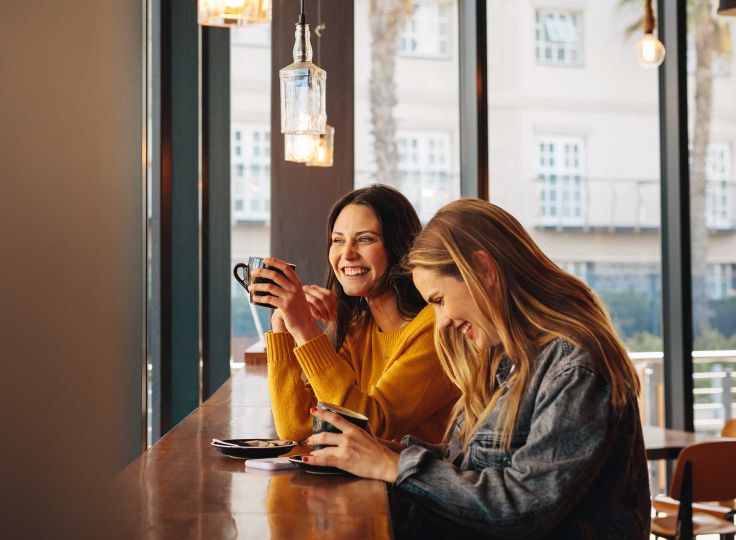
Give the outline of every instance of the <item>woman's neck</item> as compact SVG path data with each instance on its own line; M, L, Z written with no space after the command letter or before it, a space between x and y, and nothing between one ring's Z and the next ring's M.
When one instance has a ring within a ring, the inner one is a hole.
M395 295L388 291L377 298L368 301L368 303L372 318L375 320L379 328L383 332L389 332L400 328L407 324L407 320L403 318L399 312Z

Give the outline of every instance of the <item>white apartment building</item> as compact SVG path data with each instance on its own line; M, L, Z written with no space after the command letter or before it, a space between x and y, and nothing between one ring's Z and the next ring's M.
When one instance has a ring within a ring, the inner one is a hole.
M649 333L658 334L661 290L659 121L657 72L640 67L634 47L641 34L627 35L626 28L640 16L640 4L620 8L618 0L487 0L490 199L513 213L557 262L601 291L632 292L646 296L652 317ZM373 178L374 160L371 140L368 80L371 40L364 23L355 34L355 117L356 187L378 180L398 186L412 201L425 222L441 205L459 196L458 0L416 0L400 35L395 77L398 101L395 111L401 174L399 179ZM269 179L270 36L268 27L232 31L232 173L233 260L268 252ZM708 169L709 297L718 298L736 294L736 205L734 159L736 140L736 56L717 58ZM368 20L369 0L355 0L355 21Z

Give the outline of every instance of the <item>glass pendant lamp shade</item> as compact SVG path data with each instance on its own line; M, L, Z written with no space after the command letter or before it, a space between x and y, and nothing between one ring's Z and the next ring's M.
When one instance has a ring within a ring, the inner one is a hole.
M315 155L314 159L306 163L307 166L326 167L330 167L333 165L334 145L334 138L335 130L331 125L326 125L325 133L323 135L315 136L317 140Z
M310 40L309 25L297 22L295 35L296 39L293 51L294 62L279 71L280 83L281 111L281 133L294 135L305 134L319 135L324 134L326 122L326 71L312 63L312 50Z
M198 24L207 26L228 27L242 27L271 22L271 0L198 0Z
M717 13L723 16L736 16L736 0L720 0L720 1Z
M307 163L314 160L317 155L317 149L319 145L319 135L309 133L307 134L284 134L284 146L285 160L298 163Z

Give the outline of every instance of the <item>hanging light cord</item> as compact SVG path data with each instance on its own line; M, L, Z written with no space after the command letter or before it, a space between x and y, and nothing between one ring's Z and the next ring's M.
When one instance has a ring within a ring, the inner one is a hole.
M306 23L306 19L304 9L304 0L300 0L300 9L299 20L299 24L303 24L302 25Z
M643 29L646 34L652 34L654 30L655 26L655 22L652 5L652 0L644 0L644 12Z
M321 33L324 27L321 21L321 0L317 0L317 25L315 29L315 33L317 36L317 65L321 67Z

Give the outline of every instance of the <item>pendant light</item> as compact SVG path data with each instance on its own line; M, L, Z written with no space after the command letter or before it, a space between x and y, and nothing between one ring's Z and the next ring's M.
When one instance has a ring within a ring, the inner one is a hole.
M307 166L324 167L330 167L333 165L334 145L334 137L335 129L331 125L327 124L325 134L316 136L315 153L314 158L306 163Z
M305 164L309 167L333 167L334 143L334 138L335 130L333 126L326 124L324 134L316 136L315 147L315 154L314 158ZM318 24L315 29L315 33L317 37L317 62L321 65L321 38L326 26L321 20L321 0L317 0L317 16Z
M650 68L658 67L664 61L665 55L665 48L661 41L656 38L653 34L655 27L655 22L651 0L644 0L644 16L643 23L644 35L641 40L637 43L637 49L642 66Z
M284 160L299 163L307 163L313 161L317 156L317 149L319 142L320 135L310 133L304 134L284 134Z
M320 135L325 133L326 117L326 72L312 62L312 52L309 29L304 12L304 0L300 0L299 20L296 24L295 41L293 52L294 62L279 71L280 84L281 130L283 134L299 135L304 134Z
M198 0L198 23L205 26L228 27L242 27L271 22L272 0Z

